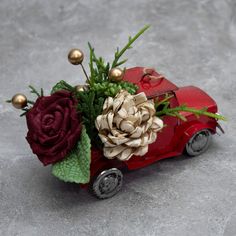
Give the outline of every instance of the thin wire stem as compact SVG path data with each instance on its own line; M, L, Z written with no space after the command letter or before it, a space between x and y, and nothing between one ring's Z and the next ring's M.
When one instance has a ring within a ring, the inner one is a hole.
M80 64L84 73L87 79L86 82L87 83L91 82L90 81L85 69L82 63Z

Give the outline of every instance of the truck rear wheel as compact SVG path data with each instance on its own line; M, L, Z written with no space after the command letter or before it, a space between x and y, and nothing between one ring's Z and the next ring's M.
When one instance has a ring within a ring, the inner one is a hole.
M197 132L192 136L188 142L185 147L185 152L190 156L197 156L205 152L208 148L212 138L212 134L211 134L210 130L206 129L204 129Z

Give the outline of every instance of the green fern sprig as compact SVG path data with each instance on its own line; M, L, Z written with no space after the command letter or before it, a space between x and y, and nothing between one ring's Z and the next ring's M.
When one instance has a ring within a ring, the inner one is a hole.
M112 68L117 67L125 63L128 59L126 59L122 61L119 62L119 60L121 57L126 51L127 50L132 48L132 46L131 46L145 31L151 27L148 25L147 25L144 27L133 37L130 36L128 40L128 42L120 51L118 47L117 50L117 52L116 50L114 60L112 63Z
M27 86L30 88L30 93L34 94L38 97L40 97L41 96L39 92L31 85ZM42 92L42 89L41 90Z
M89 42L88 44L90 52L90 61L89 65L90 69L90 86L93 86L95 82L96 83L101 83L107 80L108 80L108 74L110 69L110 65L109 63L105 63L105 60L101 57L97 58L97 57L95 54L94 49Z
M188 106L184 104L173 108L170 107L170 99L174 96L172 95L166 95L166 97L162 100L160 102L156 102L155 107L157 111L156 114L156 116L161 117L165 115L172 116L176 117L184 121L186 121L186 117L181 114L181 112L188 112L193 114L198 118L202 115L217 119L226 121L226 119L224 116L214 113L209 112L208 113L207 108L197 109L192 107L188 107Z

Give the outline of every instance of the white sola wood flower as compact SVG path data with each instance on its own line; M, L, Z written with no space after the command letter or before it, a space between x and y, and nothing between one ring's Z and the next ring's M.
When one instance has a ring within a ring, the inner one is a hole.
M98 116L95 123L101 139L104 144L104 156L110 159L117 158L122 161L130 159L133 155L142 156L148 152L148 145L156 141L157 136L157 132L163 128L163 121L154 115L156 113L153 100L148 100L146 96L143 92L136 95L132 95L122 89L114 98L108 97L104 102L102 114Z

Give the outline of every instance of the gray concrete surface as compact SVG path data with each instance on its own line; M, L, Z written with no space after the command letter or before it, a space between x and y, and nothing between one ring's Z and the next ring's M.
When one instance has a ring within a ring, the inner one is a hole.
M0 0L0 235L126 235L156 235L167 236L171 235L190 236L236 236L236 153L235 144L236 124L235 120L236 90L236 0L134 0L112 1L108 0L70 1L56 0L52 1ZM29 93L26 85L31 84L37 87L44 87L48 93L50 87L62 78L73 84L84 81L84 77L79 69L70 65L67 61L67 52L72 47L78 47L85 51L87 64L88 58L87 41L91 41L99 54L111 61L116 46L125 44L129 34L133 34L148 22L153 27L137 42L133 50L128 52L129 61L127 67L139 65L154 67L179 86L195 85L204 89L217 101L221 113L228 117L229 121L223 124L227 134L220 136L216 136L207 153L196 158L179 157L162 161L144 169L125 174L125 183L122 192L111 199L98 201L76 185L63 183L52 176L49 167L43 168L31 151L25 139L26 127L24 118L19 118L16 110L3 101L17 92Z

